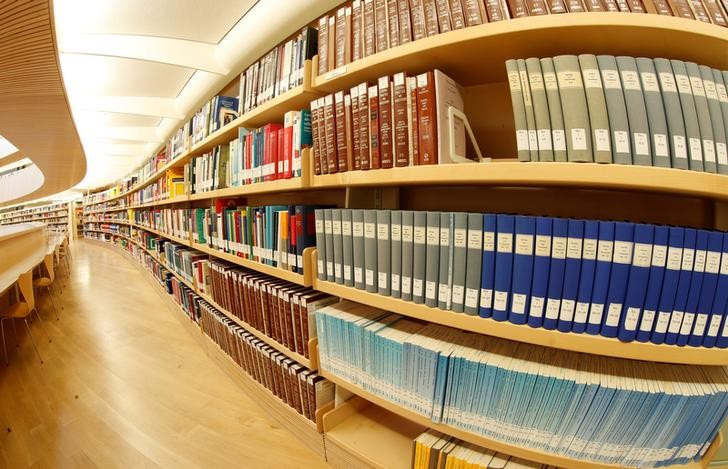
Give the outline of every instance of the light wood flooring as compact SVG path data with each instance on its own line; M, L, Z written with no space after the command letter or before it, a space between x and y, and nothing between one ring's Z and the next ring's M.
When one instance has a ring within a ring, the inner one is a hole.
M230 378L210 359L164 304L156 290L124 254L93 241L79 241L72 247L72 279L60 279L66 286L62 293L60 319L56 322L45 294L41 299L41 313L53 343L44 339L37 320L33 322L32 329L45 363L41 365L18 322L21 347L16 348L12 328L6 332L10 357L10 366L0 365L0 467L7 468L242 468L266 467L275 468L321 468L329 466L286 430L273 424Z

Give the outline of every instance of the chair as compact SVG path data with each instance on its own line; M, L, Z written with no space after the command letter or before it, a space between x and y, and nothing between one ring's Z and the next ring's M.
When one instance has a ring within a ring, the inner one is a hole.
M40 266L41 276L33 280L33 288L35 289L45 287L49 295L57 320L59 319L53 295L50 288L55 279L54 266L54 254L52 253L45 256ZM48 276L44 278L43 273L44 267Z
M70 266L69 262L70 252L68 248L68 237L65 237L63 241L60 245L59 252L60 258L63 259L67 274L70 275Z
M20 275L17 282L20 294L17 302L13 303L5 309L0 311L0 334L3 340L3 349L5 357L6 367L9 363L6 347L4 328L4 320L23 319L29 334L34 349L42 365L44 362L36 346L28 320L28 316L35 311L41 325L44 328L41 318L35 306L35 299L33 289L33 271L31 270ZM52 341L43 329L50 343ZM16 344L17 342L17 332L16 334Z

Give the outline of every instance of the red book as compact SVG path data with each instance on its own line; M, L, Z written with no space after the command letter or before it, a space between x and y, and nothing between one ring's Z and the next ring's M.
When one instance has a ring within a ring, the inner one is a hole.
M349 139L347 133L345 101L343 92L339 90L334 96L335 128L335 142L337 150L338 168L338 172L344 172L348 170L348 163L350 150L348 143Z
M328 169L328 173L334 173L338 172L338 161L336 143L336 125L333 95L328 95L325 97L324 112L325 142L326 142L326 162ZM322 158L322 165L324 164L324 160Z
M370 169L369 131L369 125L368 92L368 87L367 83L361 83L358 88L359 114L359 119L360 135L359 139L360 145L360 169L365 170Z
M283 176L286 180L292 178L293 158L293 113L287 113L284 118L285 122L285 126L283 131L284 139L283 144L284 162L284 172Z
M354 170L360 170L360 141L359 110L358 89L358 85L350 89L351 112L352 150L353 163L352 168Z
M409 165L419 165L419 128L417 92L417 88L416 77L407 77L408 108L409 110L408 120L409 128Z
M276 166L277 170L275 173L275 179L283 179L285 176L285 170L286 166L289 166L284 153L284 135L286 129L282 128L277 131L277 137L278 137L276 146L277 150L277 164Z
M399 73L393 76L392 98L393 118L393 143L395 166L400 167L408 166L409 162L409 140L407 91L406 78L404 73Z
M381 168L391 168L393 164L392 125L392 109L390 93L390 83L388 75L378 79L379 119L379 144Z

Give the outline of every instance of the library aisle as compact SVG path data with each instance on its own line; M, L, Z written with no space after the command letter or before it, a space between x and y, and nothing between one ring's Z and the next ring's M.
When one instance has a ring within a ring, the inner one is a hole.
M59 321L55 321L47 296L41 295L40 310L53 343L44 342L37 320L31 325L45 363L40 364L27 337L21 334L21 347L15 349L12 334L8 334L10 366L0 369L0 468L76 467L131 468L243 467L310 468L328 467L324 460L309 450L284 428L274 425L246 394L207 356L175 315L181 313L168 308L148 276L140 273L129 258L117 250L92 241L79 241L72 247L71 282L63 275L57 280L64 284Z

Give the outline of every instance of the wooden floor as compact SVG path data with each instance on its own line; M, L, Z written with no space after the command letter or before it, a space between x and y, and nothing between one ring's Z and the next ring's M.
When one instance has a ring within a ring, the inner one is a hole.
M45 297L41 304L41 313L52 341L44 340L37 320L33 322L32 329L45 363L41 365L18 323L21 346L16 349L12 331L6 331L10 357L10 367L0 366L0 467L15 468L148 468L224 468L233 467L308 468L329 467L286 430L275 426L242 391L204 352L163 303L156 290L123 253L92 241L80 241L73 247L72 276L62 294L63 309L57 322Z

